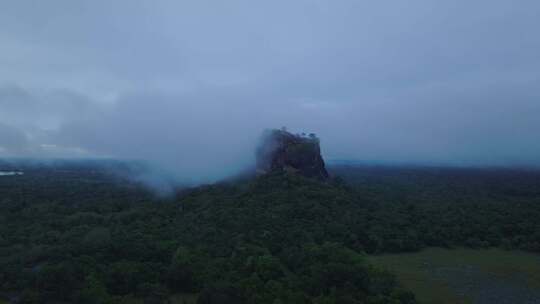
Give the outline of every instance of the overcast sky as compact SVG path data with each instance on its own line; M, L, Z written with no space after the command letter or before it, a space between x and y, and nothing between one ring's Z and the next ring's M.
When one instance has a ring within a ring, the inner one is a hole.
M402 162L487 165L540 165L540 2L536 0L370 1L327 0L259 1L168 1L0 0L0 156L49 157L108 157L152 160L192 178L217 178L253 162L253 148L263 128L287 126L292 131L316 132L321 139L324 156L328 159L347 159Z

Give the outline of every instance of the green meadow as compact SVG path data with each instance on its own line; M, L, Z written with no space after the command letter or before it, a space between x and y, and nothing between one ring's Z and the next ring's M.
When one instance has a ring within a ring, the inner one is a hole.
M415 293L420 303L428 304L435 303L447 304L464 303L486 303L495 299L502 303L507 300L516 303L524 303L532 299L540 299L540 255L517 251L507 251L499 249L452 249L430 248L416 253L392 254L367 257L372 263L395 273L401 284Z

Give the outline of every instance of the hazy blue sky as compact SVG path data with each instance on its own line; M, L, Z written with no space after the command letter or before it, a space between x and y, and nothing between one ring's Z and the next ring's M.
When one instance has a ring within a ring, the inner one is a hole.
M253 146L263 128L287 126L294 131L316 132L321 138L325 158L486 165L540 164L540 2L536 0L370 1L309 0L287 1L168 1L0 0L0 156L65 157L91 157L100 156L154 160L183 174L198 178L219 177L253 162Z

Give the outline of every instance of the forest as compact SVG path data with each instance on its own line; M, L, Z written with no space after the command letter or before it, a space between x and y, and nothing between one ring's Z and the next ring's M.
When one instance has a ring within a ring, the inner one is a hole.
M48 166L1 164L0 171L22 170L25 174L0 178L0 298L10 303L176 303L204 303L417 303L414 294L399 284L394 274L370 264L365 257L387 253L413 252L429 247L503 248L540 252L540 172L535 170L495 168L402 167L344 165L328 166L331 180L323 181L281 172L257 176L246 176L213 184L181 189L171 196L160 196L140 183L125 178L117 173L126 169L121 164L107 165L97 164L56 164Z

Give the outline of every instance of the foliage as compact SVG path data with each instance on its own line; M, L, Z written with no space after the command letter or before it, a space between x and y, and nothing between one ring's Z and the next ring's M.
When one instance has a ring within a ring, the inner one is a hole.
M84 168L77 168L65 173L42 169L0 180L0 283L0 295L16 295L25 303L79 302L84 303L118 303L133 298L143 299L146 303L166 303L171 294L199 294L198 303L415 303L414 296L400 287L392 274L375 268L365 261L364 253L400 252L415 251L427 246L463 246L480 247L497 246L540 251L540 174L534 172L426 170L409 169L334 168L334 173L342 177L326 182L308 179L293 174L277 173L254 178L192 188L166 199L156 197L137 184L112 178Z

